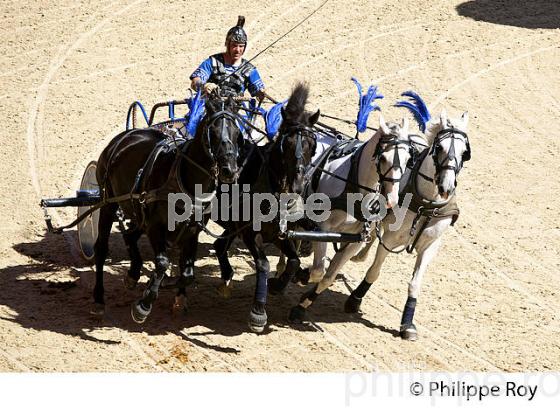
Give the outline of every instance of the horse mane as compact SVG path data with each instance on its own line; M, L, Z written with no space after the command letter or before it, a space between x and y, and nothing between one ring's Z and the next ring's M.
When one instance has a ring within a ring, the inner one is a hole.
M287 123L293 124L301 122L305 107L309 94L309 87L306 83L302 82L298 82L293 89L286 106L284 109L284 118Z
M206 111L210 113L214 113L220 111L222 107L223 104L224 106L224 101L219 97L211 95L205 99L205 105ZM228 103L228 100L226 100L225 103Z
M423 134L424 139L427 141L428 145L432 145L434 141L437 134L438 133L433 130L439 128L439 118L433 119L433 118L428 122L426 124L426 128Z

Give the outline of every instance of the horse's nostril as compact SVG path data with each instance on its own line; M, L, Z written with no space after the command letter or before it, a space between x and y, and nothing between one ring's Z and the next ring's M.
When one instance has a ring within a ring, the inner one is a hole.
M225 178L232 178L234 175L234 173L229 167L225 166L223 167L222 167L220 171L221 175Z

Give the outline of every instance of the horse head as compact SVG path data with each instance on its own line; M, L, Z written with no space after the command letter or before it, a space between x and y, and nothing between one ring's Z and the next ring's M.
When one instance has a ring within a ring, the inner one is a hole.
M411 147L410 140L408 136L409 124L408 120L404 117L401 124L391 123L386 123L382 115L379 116L379 128L374 138L378 138L377 146L374 155L374 159L379 177L379 181L381 185L381 193L386 199L387 208L389 209L393 207L398 203L400 182L402 178L407 164L411 157Z
M271 166L275 167L275 172L283 182L284 190L299 194L303 193L305 182L305 171L315 153L317 142L312 127L319 120L320 110L313 113L306 112L305 107L309 93L308 85L299 82L294 88L286 106L281 109L282 122L274 143L276 155L271 156Z
M453 194L457 185L457 177L465 162L470 160L471 152L469 140L467 135L468 117L468 113L464 112L460 118L449 118L444 108L441 113L439 118L430 121L427 125L426 136L428 141L432 141L431 147L429 153L433 160L435 168L434 182L437 186L438 193L444 200Z
M226 99L218 97L208 99L206 103L206 110L204 138L205 150L212 160L219 180L224 183L232 183L236 179L238 172L238 163L237 165L239 143L243 140L243 136L238 124L238 107L235 101L231 97Z
M430 147L429 153L432 157L435 168L435 174L433 180L439 194L444 200L453 194L457 185L457 177L465 161L470 160L471 154L470 144L467 135L468 115L466 111L459 119L448 118L446 111L442 110L439 118L432 118L427 106L420 96L412 91L407 91L401 94L412 101L398 101L396 106L408 109L414 116L421 130L425 135Z

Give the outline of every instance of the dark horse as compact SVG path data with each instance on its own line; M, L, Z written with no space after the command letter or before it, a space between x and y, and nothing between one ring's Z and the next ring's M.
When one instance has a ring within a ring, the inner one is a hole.
M195 221L192 217L173 231L168 229L168 193L183 193L192 198L196 192L213 193L218 182L231 183L236 179L238 172L238 144L242 137L237 122L236 104L233 100L213 99L206 102L206 114L196 129L195 137L178 145L158 129L137 129L119 134L109 143L100 156L97 169L97 178L104 198L122 197L120 201L107 204L100 209L98 238L95 245L96 282L94 290L94 313L103 314L104 308L103 268L108 250L108 237L119 206L125 218L131 220L131 227L123 235L131 257L131 266L124 283L131 289L140 278L142 261L137 244L138 239L143 233L147 234L155 256L155 267L142 298L131 306L132 318L139 323L144 322L151 311L153 303L157 297L159 288L170 266L167 250L169 244L180 247L179 266L180 276L178 280L179 288L192 283L199 231L209 218L203 216L202 221Z
M292 193L301 195L304 188L304 176L306 168L310 163L316 148L316 140L312 128L317 121L321 112L311 114L304 111L309 91L306 85L298 84L294 89L285 108L282 109L282 124L274 141L263 147L256 147L249 155L247 165L241 173L239 183L251 185L251 193L272 194L276 198L283 193ZM264 243L274 243L288 258L287 268L296 271L300 265L295 242L290 240L280 240L279 235L280 231L278 214L272 221L262 222L260 230L253 230L253 222L257 216L253 214L250 221L227 222L217 221L226 229L222 235L214 244L219 263L224 284L221 288L225 295L229 292L231 280L234 272L228 259L227 252L235 236L240 235L255 261L257 279L255 293L249 319L249 326L252 331L262 332L267 322L267 317L265 309L267 294L267 283L270 266L264 251ZM261 206L260 212L267 215L271 208Z

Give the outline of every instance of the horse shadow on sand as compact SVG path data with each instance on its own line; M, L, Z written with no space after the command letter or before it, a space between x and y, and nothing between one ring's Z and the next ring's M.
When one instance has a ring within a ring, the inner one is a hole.
M118 344L120 341L106 340L91 335L92 331L102 328L117 328L133 332L145 332L149 335L174 334L205 349L229 353L238 353L238 349L212 345L198 339L197 336L210 335L236 336L248 332L248 316L254 293L255 277L252 258L239 241L232 246L235 264L238 273L234 278L234 289L231 297L227 300L218 294L217 288L221 283L217 261L211 244L200 243L197 265L197 280L194 286L187 289L188 311L173 312L172 307L175 294L174 290L162 290L150 316L143 325L135 324L130 315L130 305L140 297L150 272L148 267L144 267L142 281L134 291L125 290L122 280L128 269L128 255L120 234L111 234L109 258L106 265L109 269L105 274L105 292L106 312L102 319L91 315L94 272L90 266L71 255L67 244L75 240L75 232L68 232L66 240L59 235L46 234L40 241L21 243L14 246L15 251L30 258L30 262L24 265L10 266L0 269L0 304L8 308L2 319L15 322L25 328L37 330L45 330L108 344ZM312 310L313 323L292 324L287 321L288 310L297 303L305 288L291 284L283 295L270 296L267 305L268 325L263 334L271 333L279 328L292 328L299 331L319 332L321 323L356 322L398 338L398 331L374 324L360 315L350 315L343 312L343 305L348 294L329 289L318 299ZM150 261L153 255L146 238L141 238L140 249L145 260ZM273 256L275 248L270 246L266 253ZM194 331L197 326L205 327L207 331Z
M471 0L460 4L456 8L459 15L481 21L498 24L533 29L553 29L560 28L560 2L552 0L540 0L522 1L500 0Z

